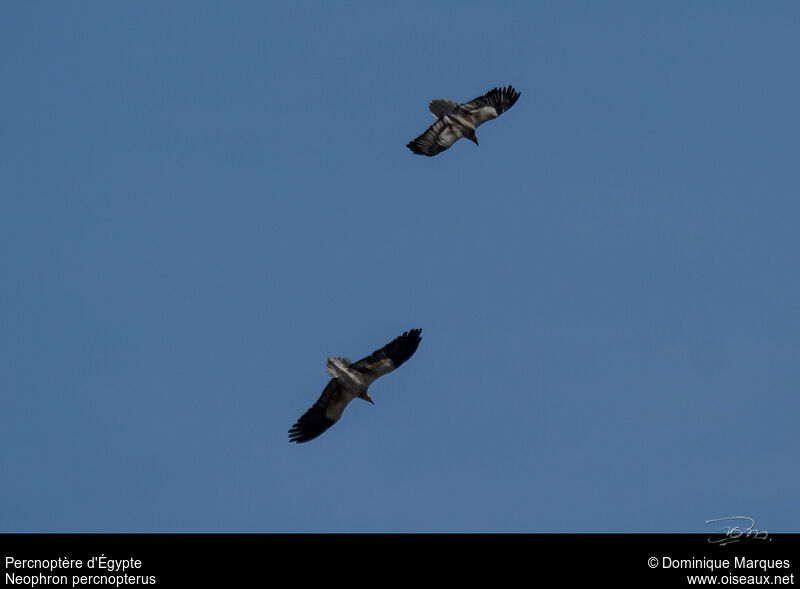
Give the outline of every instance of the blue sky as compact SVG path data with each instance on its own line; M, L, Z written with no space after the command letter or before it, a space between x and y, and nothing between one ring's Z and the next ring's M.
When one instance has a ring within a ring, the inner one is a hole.
M800 149L799 8L796 3L690 2L459 3L441 11L428 3L26 2L0 8L0 193L0 454L2 531L415 532L706 532L711 518L746 514L764 531L800 531L797 415L800 374ZM326 356L361 358L414 326L423 328L423 343L408 363L370 388L375 406L355 400L332 430L306 445L289 444L286 432L326 386ZM513 109L479 129L480 147L463 140L433 159L416 156L404 147L433 121L426 106L433 97L465 101L508 83L523 93Z

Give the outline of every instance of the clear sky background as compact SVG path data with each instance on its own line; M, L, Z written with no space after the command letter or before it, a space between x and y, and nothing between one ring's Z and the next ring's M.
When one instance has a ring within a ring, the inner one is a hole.
M764 531L800 531L800 470L797 466L800 365L800 6L794 2L461 2L457 4L345 2L16 2L0 7L0 478L1 531L506 532L706 532L711 518L746 514ZM376 405L354 400L338 424L308 445L289 444L286 430L313 404L327 382L326 356L363 357L414 326L423 328L422 344L408 363L370 388ZM433 97L465 101L510 83L523 93L514 108L478 130L479 147L465 140L432 159L414 155L404 146L434 121L426 107Z

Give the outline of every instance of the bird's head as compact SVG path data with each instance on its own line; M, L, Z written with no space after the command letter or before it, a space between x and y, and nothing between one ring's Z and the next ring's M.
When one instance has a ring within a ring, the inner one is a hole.
M477 145L479 145L477 138L474 132L474 130L472 134L467 136L468 139L473 142Z
M373 400L367 392L365 392L361 395L359 395L360 398L374 405L374 401Z

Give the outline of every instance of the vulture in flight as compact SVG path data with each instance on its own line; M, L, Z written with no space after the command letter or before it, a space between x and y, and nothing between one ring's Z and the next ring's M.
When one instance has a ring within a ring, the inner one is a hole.
M314 405L299 418L289 431L290 442L302 443L312 440L324 432L339 420L344 410L351 400L359 398L375 404L367 391L369 386L378 378L393 371L409 359L415 352L421 340L421 329L412 329L399 336L382 348L355 363L351 363L348 358L338 357L331 357L327 359L326 369L331 379Z
M515 104L521 94L510 85L505 88L494 88L486 94L461 105L449 100L437 99L430 102L429 109L437 121L422 134L406 145L413 153L429 156L433 156L447 149L460 138L465 137L478 144L475 132L476 128L487 121L496 118Z

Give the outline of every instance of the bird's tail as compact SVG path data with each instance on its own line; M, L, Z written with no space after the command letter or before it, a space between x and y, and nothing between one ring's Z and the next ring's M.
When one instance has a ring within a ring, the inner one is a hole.
M452 101L444 99L435 99L430 102L429 109L434 116L438 119L445 115L449 115L457 110L458 104Z

